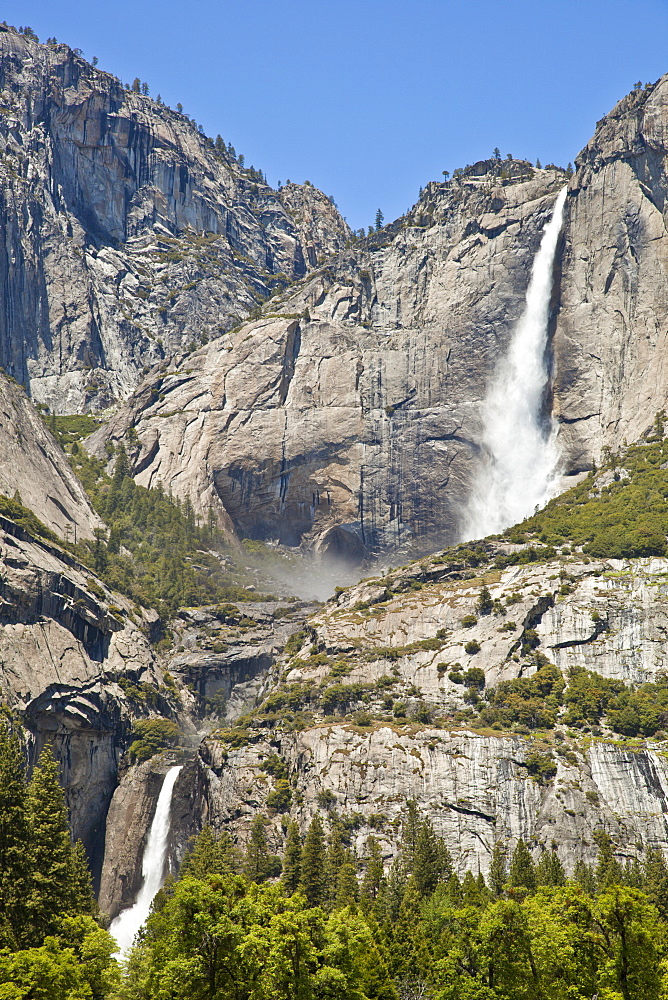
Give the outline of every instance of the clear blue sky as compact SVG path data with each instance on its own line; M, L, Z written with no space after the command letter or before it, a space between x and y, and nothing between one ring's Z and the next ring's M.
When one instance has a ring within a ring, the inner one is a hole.
M251 163L265 171L270 182L308 179L334 197L352 227L369 226L379 206L389 222L415 202L419 187L453 169L490 155L494 146L518 156L566 165L589 139L596 123L637 80L653 82L668 69L668 0L357 0L204 0L148 2L144 0L4 0L0 17L17 26L29 24L43 40L51 35L99 59L100 66L128 82L139 76L172 107L179 103L211 135L222 134Z

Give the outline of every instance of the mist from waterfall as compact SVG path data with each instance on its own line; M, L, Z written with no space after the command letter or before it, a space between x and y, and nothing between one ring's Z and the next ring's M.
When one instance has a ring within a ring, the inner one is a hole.
M484 457L466 513L464 539L473 539L499 532L533 514L536 507L542 507L556 492L558 453L555 425L544 414L545 396L549 375L546 355L550 301L552 292L554 260L563 223L563 213L567 191L565 187L558 195L550 221L546 224L539 249L534 260L523 313L514 330L507 353L498 366L483 405L483 425L482 444Z
M171 767L166 774L158 798L154 815L146 843L142 863L143 882L134 904L120 913L110 925L109 932L117 941L120 955L125 955L132 946L136 933L148 917L152 901L164 882L165 868L173 791L175 783L182 766Z

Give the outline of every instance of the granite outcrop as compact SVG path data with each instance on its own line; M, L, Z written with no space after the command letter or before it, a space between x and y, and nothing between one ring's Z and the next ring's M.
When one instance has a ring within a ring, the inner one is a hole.
M64 454L20 385L0 372L0 494L19 499L22 504L34 511L47 528L66 540L74 542L92 538L95 528L100 527L102 522L91 506L83 487L71 469Z
M0 24L0 232L1 236L0 273L4 302L0 323L0 365L28 388L32 397L59 414L101 409L131 393L146 368L230 329L276 290L306 272L326 254L342 248L351 232L330 200L310 185L288 185L285 198L267 185L261 171L245 167L228 142L209 140L189 116L128 87L62 43L43 44Z
M487 872L496 841L511 848L521 836L535 853L554 844L568 872L580 858L591 863L596 857L595 829L607 831L618 846L621 859L639 858L647 845L668 851L666 734L657 733L656 740L623 739L604 728L589 733L561 724L547 730L496 731L466 716L468 701L460 673L475 665L483 672L487 689L515 677L531 677L536 671L535 651L560 668L566 678L572 667L585 667L605 677L638 683L658 678L667 668L665 591L668 585L667 559L591 561L570 557L480 574L454 572L452 566L429 561L349 589L310 618L295 653L278 661L273 673L273 689L301 690L305 709L313 706L312 692L343 684L351 694L345 708L316 712L307 725L283 726L261 714L246 740L238 730L230 737L207 737L199 751L200 784L207 789L206 818L218 831L228 830L243 844L258 810L269 816L268 834L274 850L283 850L286 813L271 808L273 783L263 762L279 756L289 777L292 798L287 810L304 831L314 814L352 817L352 843L362 857L370 833L380 840L388 864L396 849L396 830L407 800L413 797L447 843L459 871ZM482 584L487 586L496 608L483 616L475 612ZM459 724L453 720L458 709L464 713Z
M133 427L132 459L137 481L146 486L159 483L197 506L214 504L241 536L303 546L351 563L398 547L414 553L457 539L462 513L479 458L480 402L522 308L531 264L565 175L559 170L534 171L528 163L514 162L502 170L496 161L485 161L451 182L429 185L415 209L400 222L360 242L266 305L262 316L153 374L109 422L89 440L92 451L102 456L108 443L119 444Z

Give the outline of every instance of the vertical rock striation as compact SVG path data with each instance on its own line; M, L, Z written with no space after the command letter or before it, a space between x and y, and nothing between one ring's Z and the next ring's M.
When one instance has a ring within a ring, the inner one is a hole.
M655 413L666 408L668 400L668 231L668 75L655 84L626 95L597 126L595 134L576 160L576 172L570 183L557 323L554 341L555 365L554 404L566 461L572 470L588 468L606 446L615 449L625 440L635 441L651 426Z
M351 234L338 212L321 192L292 185L286 195L289 211L257 170L243 168L227 146L207 139L189 118L144 95L126 90L118 79L92 66L66 45L42 44L0 25L0 278L5 306L0 314L0 365L29 388L34 398L61 412L103 407L133 390L144 367L229 329L275 289L302 275L324 255L341 248Z
M264 316L214 341L171 368L152 375L111 422L91 439L91 448L103 456L106 441L118 442L133 424L140 440L132 454L136 478L144 486L159 482L200 509L216 502L243 536L311 547L352 562L399 545L421 550L455 539L461 530L461 514L477 464L481 428L480 401L522 308L531 266L564 176L559 170L533 171L528 163L512 163L504 170L494 161L484 161L451 183L430 185L410 215L341 254L266 307Z

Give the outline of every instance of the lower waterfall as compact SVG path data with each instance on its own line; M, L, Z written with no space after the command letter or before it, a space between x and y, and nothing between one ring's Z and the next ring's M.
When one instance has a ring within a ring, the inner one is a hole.
M143 855L142 866L143 882L134 904L120 913L110 925L109 932L117 941L121 956L130 950L137 932L148 916L152 901L164 882L167 842L170 826L170 814L174 785L183 765L170 767L166 774L159 795Z
M563 222L563 213L567 191L565 187L558 195L550 221L546 224L539 249L534 260L523 313L513 333L507 353L498 366L483 405L483 427L482 442L484 458L466 514L463 537L467 539L480 538L502 530L532 514L536 507L541 507L554 495L558 458L555 427L544 415L544 404L549 375L546 360L546 350L554 261Z

